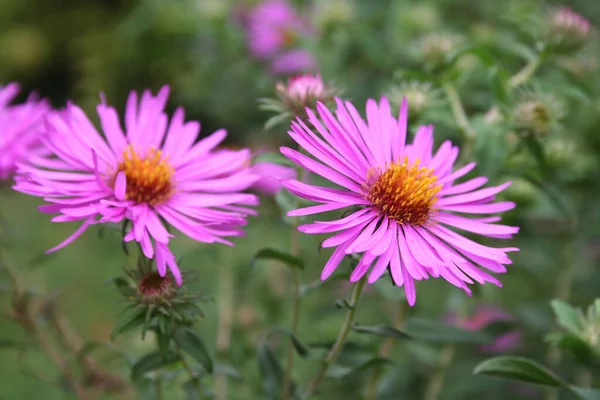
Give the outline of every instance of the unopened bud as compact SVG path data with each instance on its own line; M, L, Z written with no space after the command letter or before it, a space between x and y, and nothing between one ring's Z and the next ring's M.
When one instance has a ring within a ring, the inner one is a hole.
M600 299L596 299L594 303L588 308L587 313L583 316L582 321L582 339L593 349L600 354Z
M455 34L441 33L433 33L422 37L418 44L421 58L423 62L431 68L434 69L438 68L444 65L449 55L458 49L463 44L463 40L461 36Z
M158 304L167 302L173 298L177 293L177 286L173 279L168 275L161 277L158 272L150 272L144 275L143 275L139 282L138 287L139 298L141 302L148 304Z
M591 25L588 20L568 8L560 8L551 15L547 31L547 41L556 48L563 51L571 51L579 49L585 42L589 35L591 30Z
M440 103L441 96L439 90L433 88L430 83L425 83L412 81L410 82L405 82L397 86L392 87L386 95L394 107L397 109L401 106L403 99L406 98L408 104L409 114L409 119L413 122L423 115L424 111L432 108Z
M564 118L565 113L563 104L553 97L540 95L534 92L523 95L521 101L517 103L512 113L515 129L521 134L537 136L546 136L553 130L559 126L559 122Z

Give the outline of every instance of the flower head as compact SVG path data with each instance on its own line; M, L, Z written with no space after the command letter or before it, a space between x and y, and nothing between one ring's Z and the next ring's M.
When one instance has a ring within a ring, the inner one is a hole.
M447 322L451 323L469 331L479 331L494 323L507 322L513 321L513 317L502 309L496 307L485 306L477 308L469 318L462 318L452 314L447 318ZM495 353L508 352L513 350L520 345L521 337L521 333L515 329L496 337L492 344L481 346L481 350L486 352Z
M33 98L22 104L10 105L10 103L19 92L19 87L15 82L0 88L0 180L8 179L15 172L17 163L21 162L28 154L39 154L44 151L40 141L41 131L41 125L43 118L50 109L49 105L46 101Z
M512 116L515 127L522 135L545 136L560 126L560 122L566 114L564 104L553 96L526 90L521 93L520 98L513 110Z
M74 104L68 104L64 113L48 116L44 142L55 155L33 155L18 167L15 190L42 197L50 204L39 207L42 212L56 214L52 221L59 222L82 220L83 224L75 233L50 251L55 251L69 244L93 224L131 222L125 241L138 241L146 257L155 259L160 276L165 276L167 267L180 285L182 278L174 256L167 247L173 235L165 228L165 221L193 239L202 242L231 244L225 237L243 235L239 228L254 211L246 206L257 205L257 196L241 193L260 178L249 170L247 162L251 152L247 149L224 153L212 151L227 137L223 129L195 143L201 126L196 121L184 122L184 112L182 108L176 110L170 122L163 111L168 97L168 87L163 87L155 97L149 90L144 92L139 103L137 92L130 92L125 112L125 131L121 127L117 111L102 101L97 108L103 132L101 136L82 110Z
M412 120L416 120L421 116L422 116L425 110L433 108L440 103L440 92L438 89L434 89L430 83L424 83L416 81L409 81L392 87L387 94L391 104L394 106L400 107L401 103L405 97L412 114L408 116Z
M337 247L322 271L321 279L329 278L346 254L359 254L360 261L351 274L350 280L355 283L369 272L368 283L374 283L388 270L396 286L404 286L408 303L413 305L416 299L415 280L441 277L470 294L469 284L490 282L500 286L500 282L483 269L498 273L506 272L505 264L511 263L506 253L517 248L495 248L482 245L455 232L452 228L496 238L509 238L519 230L515 227L495 224L501 218L494 216L469 218L457 214L465 213L478 215L499 213L514 208L513 202L494 202L494 197L511 183L493 187L481 188L488 180L481 176L461 183L455 182L474 168L474 163L452 170L459 151L448 140L433 154L433 126L420 126L411 144L406 143L408 109L404 100L397 120L392 115L388 100L384 96L379 104L372 99L367 102L367 121L363 120L352 104L336 98L337 108L335 116L320 102L317 106L319 117L308 109L308 120L316 130L318 135L301 120L292 123L290 135L309 156L283 146L281 152L296 163L338 186L333 189L285 179L283 185L298 196L321 204L288 212L288 216L301 216L359 207L342 218L332 221L322 221L300 226L298 230L311 234L337 233L323 242L323 247Z
M273 56L281 50L294 44L299 37L309 33L308 26L298 14L296 10L286 0L268 0L261 2L253 9L248 17L247 24L249 46L252 53L256 58L269 58Z
M446 33L431 33L422 37L418 42L418 51L421 59L429 68L434 69L442 67L451 53L455 51L462 45L464 40L461 35Z
M552 14L548 23L547 34L547 40L553 45L564 50L571 50L579 48L583 45L591 30L591 25L588 20L566 7L555 10Z

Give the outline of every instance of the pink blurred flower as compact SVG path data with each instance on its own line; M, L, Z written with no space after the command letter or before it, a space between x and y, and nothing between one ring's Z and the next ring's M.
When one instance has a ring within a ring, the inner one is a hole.
M468 318L461 318L453 314L447 318L447 322L455 325L469 331L479 331L494 323L501 322L509 322L514 320L512 316L503 310L497 307L483 306L478 308L472 316ZM480 349L485 352L496 353L509 352L516 349L520 345L521 339L521 333L516 330L506 333L496 338L493 343L481 346Z
M269 162L258 162L251 167L252 172L261 177L253 186L254 189L269 195L275 195L282 188L281 179L291 179L296 177L296 170L293 168Z
M20 162L29 154L39 154L45 151L40 141L41 129L40 129L43 118L50 109L49 102L31 97L24 104L10 105L10 103L19 92L19 84L12 83L0 88L0 180L8 179L16 171L16 165Z
M30 156L27 164L19 165L14 188L19 191L44 198L49 204L39 207L43 213L60 214L51 219L56 222L83 220L83 224L68 238L49 252L63 248L78 237L92 224L108 222L119 223L129 220L132 225L125 237L125 241L137 241L146 257L155 259L159 274L164 277L168 267L180 286L182 278L174 256L168 248L169 239L174 236L164 227L166 222L198 242L233 244L223 238L244 234L238 227L246 223L246 217L256 211L246 207L258 204L257 196L240 192L251 187L259 178L246 165L251 152L247 149L222 153L212 151L226 138L226 132L222 129L195 143L201 126L197 121L184 122L184 112L181 107L176 110L170 122L164 110L169 91L165 85L155 97L149 90L144 92L139 103L137 92L130 92L125 112L125 132L121 126L117 112L104 101L96 107L104 135L100 135L82 110L74 104L68 104L65 112L47 117L45 144L56 156Z
M565 7L558 9L551 15L548 30L548 40L554 45L563 50L575 50L583 45L591 30L591 24L587 19L576 13L569 8Z
M433 125L419 127L412 143L406 144L408 110L406 100L402 104L398 119L393 116L387 98L383 97L380 102L367 100L365 122L352 103L335 98L338 107L334 116L323 103L317 103L318 118L312 110L307 110L308 118L314 129L309 128L299 117L288 133L308 155L286 147L281 147L281 152L297 164L335 184L336 188L317 186L293 180L284 180L283 185L294 194L320 204L291 211L287 216L304 216L345 209L351 212L344 217L333 221L321 221L300 226L298 230L310 234L337 233L325 240L321 246L336 248L322 272L321 279L328 279L346 255L361 253L360 261L351 274L350 281L355 283L369 272L368 283L374 283L389 269L394 284L404 287L408 303L413 306L416 300L415 280L441 277L470 294L469 284L490 282L501 287L500 282L486 271L504 273L511 262L506 253L518 248L491 248L477 243L452 230L457 229L490 237L507 239L519 231L517 227L495 224L501 218L497 216L470 218L456 214L495 214L514 208L513 202L494 202L495 196L509 186L510 182L494 187L482 188L488 178L478 177L459 183L455 182L476 167L474 162L453 170L459 150L446 140L434 154Z
M328 96L329 92L319 74L311 75L313 74L304 74L295 76L289 79L287 85L279 84L277 88L280 94L284 95L287 100L298 103L306 104L308 99L312 98L315 99L321 99L324 101L323 97Z
M316 69L316 61L313 55L306 50L297 48L300 39L311 34L311 29L309 25L299 14L290 3L284 0L267 0L259 3L249 14L245 20L247 32L248 45L253 56L259 59L272 61L271 72L279 74L312 71Z

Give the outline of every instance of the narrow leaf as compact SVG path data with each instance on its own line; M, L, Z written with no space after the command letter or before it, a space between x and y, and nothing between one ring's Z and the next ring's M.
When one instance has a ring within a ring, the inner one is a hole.
M375 357L355 367L350 367L338 365L333 365L328 371L326 375L329 378L337 379L341 379L346 377L352 374L368 370L375 367L383 365L391 364L393 362L391 360L379 357Z
M266 342L263 342L258 349L258 359L259 369L262 379L263 387L269 399L277 400L281 394L281 389L283 377L283 371L275 355Z
M126 318L118 325L115 328L111 334L111 340L114 340L118 335L132 330L142 326L145 322L146 318L146 310L141 310L136 313L132 314Z
M195 332L190 329L184 329L179 329L175 334L175 340L182 350L191 356L200 363L207 373L212 374L213 372L213 361L207 350L203 341Z
M391 337L399 339L412 339L409 335L397 329L390 326L382 325L369 326L355 325L353 328L356 332L386 337Z
M174 363L180 360L179 356L172 354L165 358L159 351L155 351L145 355L141 358L132 366L131 371L131 380L136 381L142 377L147 373L156 370L160 368Z
M592 388L583 387L572 385L571 384L568 388L571 392L575 394L580 398L584 400L600 400L600 390Z
M569 304L561 300L555 299L550 304L557 318L559 325L575 335L579 335L582 330L580 313Z
M304 265L303 261L297 257L291 255L275 249L269 248L265 248L258 251L254 256L251 262L251 268L255 265L256 261L264 259L276 260L281 262L291 267L303 269Z
M498 377L506 379L553 387L563 387L567 384L559 377L550 370L542 365L532 360L523 357L505 356L500 356L486 360L475 367L474 374L480 374Z
M293 334L289 331L284 329L276 329L269 334L269 337L274 334L279 333L286 335L291 341L298 355L304 358L307 357L310 352L310 348L303 343Z

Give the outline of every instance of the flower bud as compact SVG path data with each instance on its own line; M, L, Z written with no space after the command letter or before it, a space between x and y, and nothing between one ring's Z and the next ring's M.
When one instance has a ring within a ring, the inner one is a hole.
M401 105L404 98L406 98L408 105L410 122L413 122L419 119L427 109L431 109L440 103L441 98L439 89L434 89L430 83L426 83L411 81L394 86L388 91L386 95L394 107L398 109Z
M518 206L524 206L532 204L535 200L538 194L538 189L529 181L522 178L515 177L511 177L511 184L504 192L505 197L509 200L516 202Z
M512 116L515 128L518 132L525 135L542 136L546 136L559 126L559 121L564 118L565 112L563 104L552 96L545 96L533 92L522 94L522 98L513 109Z
M325 84L319 74L304 74L292 77L286 83L280 82L276 85L277 99L260 99L261 104L260 108L269 111L274 111L278 114L271 118L266 124L267 129L275 123L287 121L297 116L304 118L306 117L306 108L315 108L318 101L327 104L332 102L334 96L339 94L340 90L330 85Z
M596 353L600 354L600 299L596 299L594 303L587 308L587 313L582 316L582 328L581 337Z
M160 304L165 303L172 299L177 293L177 285L169 274L161 277L158 272L154 271L142 276L138 284L138 292L140 301L146 304Z
M548 23L547 36L546 41L557 49L566 52L576 50L582 47L589 35L591 30L591 25L589 21L567 7L558 9L551 15Z
M463 43L463 39L460 35L445 33L434 33L423 36L418 42L420 57L425 64L432 69L436 69L442 67L445 63L449 55L458 49Z

